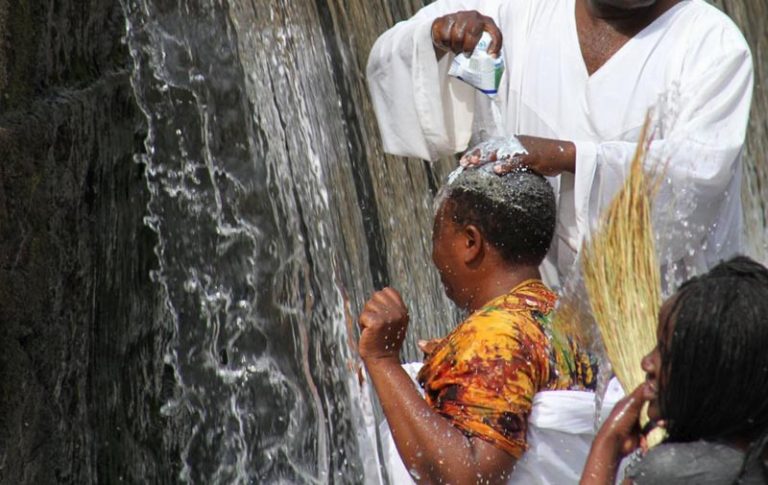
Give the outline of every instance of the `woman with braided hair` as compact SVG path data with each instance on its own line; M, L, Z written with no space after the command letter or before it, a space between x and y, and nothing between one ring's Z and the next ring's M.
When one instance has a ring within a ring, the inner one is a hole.
M686 283L660 309L657 347L643 359L642 365L647 374L647 381L618 403L596 437L582 478L581 484L613 484L621 457L635 452L628 467L624 484L768 484L768 332L768 269L746 257L741 256L719 264L707 273ZM642 440L638 420L644 402L649 402L648 414L652 422L658 422L666 429L667 437L663 443L644 453L637 449Z

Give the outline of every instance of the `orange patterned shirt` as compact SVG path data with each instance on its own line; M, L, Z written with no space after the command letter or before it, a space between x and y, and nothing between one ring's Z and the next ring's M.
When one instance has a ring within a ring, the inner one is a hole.
M588 355L580 350L572 338L554 334L551 325L552 312L557 298L540 280L527 280L509 292L489 302L471 315L452 331L427 358L418 376L428 403L467 435L482 438L519 459L526 448L527 421L535 394L542 390L593 389L595 384L593 363Z

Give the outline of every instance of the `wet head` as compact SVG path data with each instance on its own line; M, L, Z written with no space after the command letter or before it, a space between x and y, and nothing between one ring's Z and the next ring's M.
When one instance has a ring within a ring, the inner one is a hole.
M538 267L548 251L554 232L556 210L553 190L544 177L526 170L516 170L502 176L480 168L458 168L439 192L436 201L436 212L433 230L433 261L438 270L447 295L460 307L467 308L480 278L487 276L489 263L494 262L511 267L529 265Z

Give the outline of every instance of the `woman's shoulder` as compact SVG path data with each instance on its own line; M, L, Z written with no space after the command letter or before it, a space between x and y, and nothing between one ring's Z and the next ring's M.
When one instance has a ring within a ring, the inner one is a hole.
M695 483L704 485L729 484L733 482L739 473L744 457L742 452L732 447L719 443L703 441L684 443L665 443L652 448L639 462L628 466L626 474L636 485L655 484L667 484L671 485Z

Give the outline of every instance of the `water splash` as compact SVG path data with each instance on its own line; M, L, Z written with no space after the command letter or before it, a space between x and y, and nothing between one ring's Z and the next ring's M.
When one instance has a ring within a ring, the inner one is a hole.
M137 161L146 165L147 183L151 195L146 222L158 235L157 255L160 267L152 276L163 289L173 321L173 338L168 344L165 360L177 382L177 394L164 405L161 412L171 420L190 420L181 426L187 435L180 480L198 483L249 483L266 479L291 482L324 483L336 472L342 481L359 482L366 473L355 429L362 416L358 405L359 385L345 363L350 359L341 291L334 280L337 257L331 249L340 246L337 228L330 226L330 201L316 140L300 139L306 134L320 136L307 115L288 120L284 111L267 113L258 96L249 97L235 33L226 5L193 3L171 7L149 1L123 3L128 18L127 39L135 65L132 81L139 104L149 122L145 154ZM275 65L258 71L260 82L271 76ZM273 75L269 101L275 102L278 89ZM291 32L286 31L282 41L290 40Z
M355 353L355 315L373 289L390 283L402 291L414 321L404 354L418 357L415 340L443 335L456 318L446 301L436 273L429 265L431 203L438 181L454 162L442 165L373 163L383 158L362 77L356 42L370 42L384 24L349 37L351 18L371 20L367 12L276 0L251 3L124 1L128 45L135 64L131 83L148 124L145 152L137 161L146 165L146 179L151 197L145 221L158 235L157 255L160 267L151 275L163 292L171 318L167 323L174 337L166 345L166 376L176 387L161 409L176 442L182 442L180 479L187 482L269 483L380 483L375 439L364 432L373 422L371 396Z

